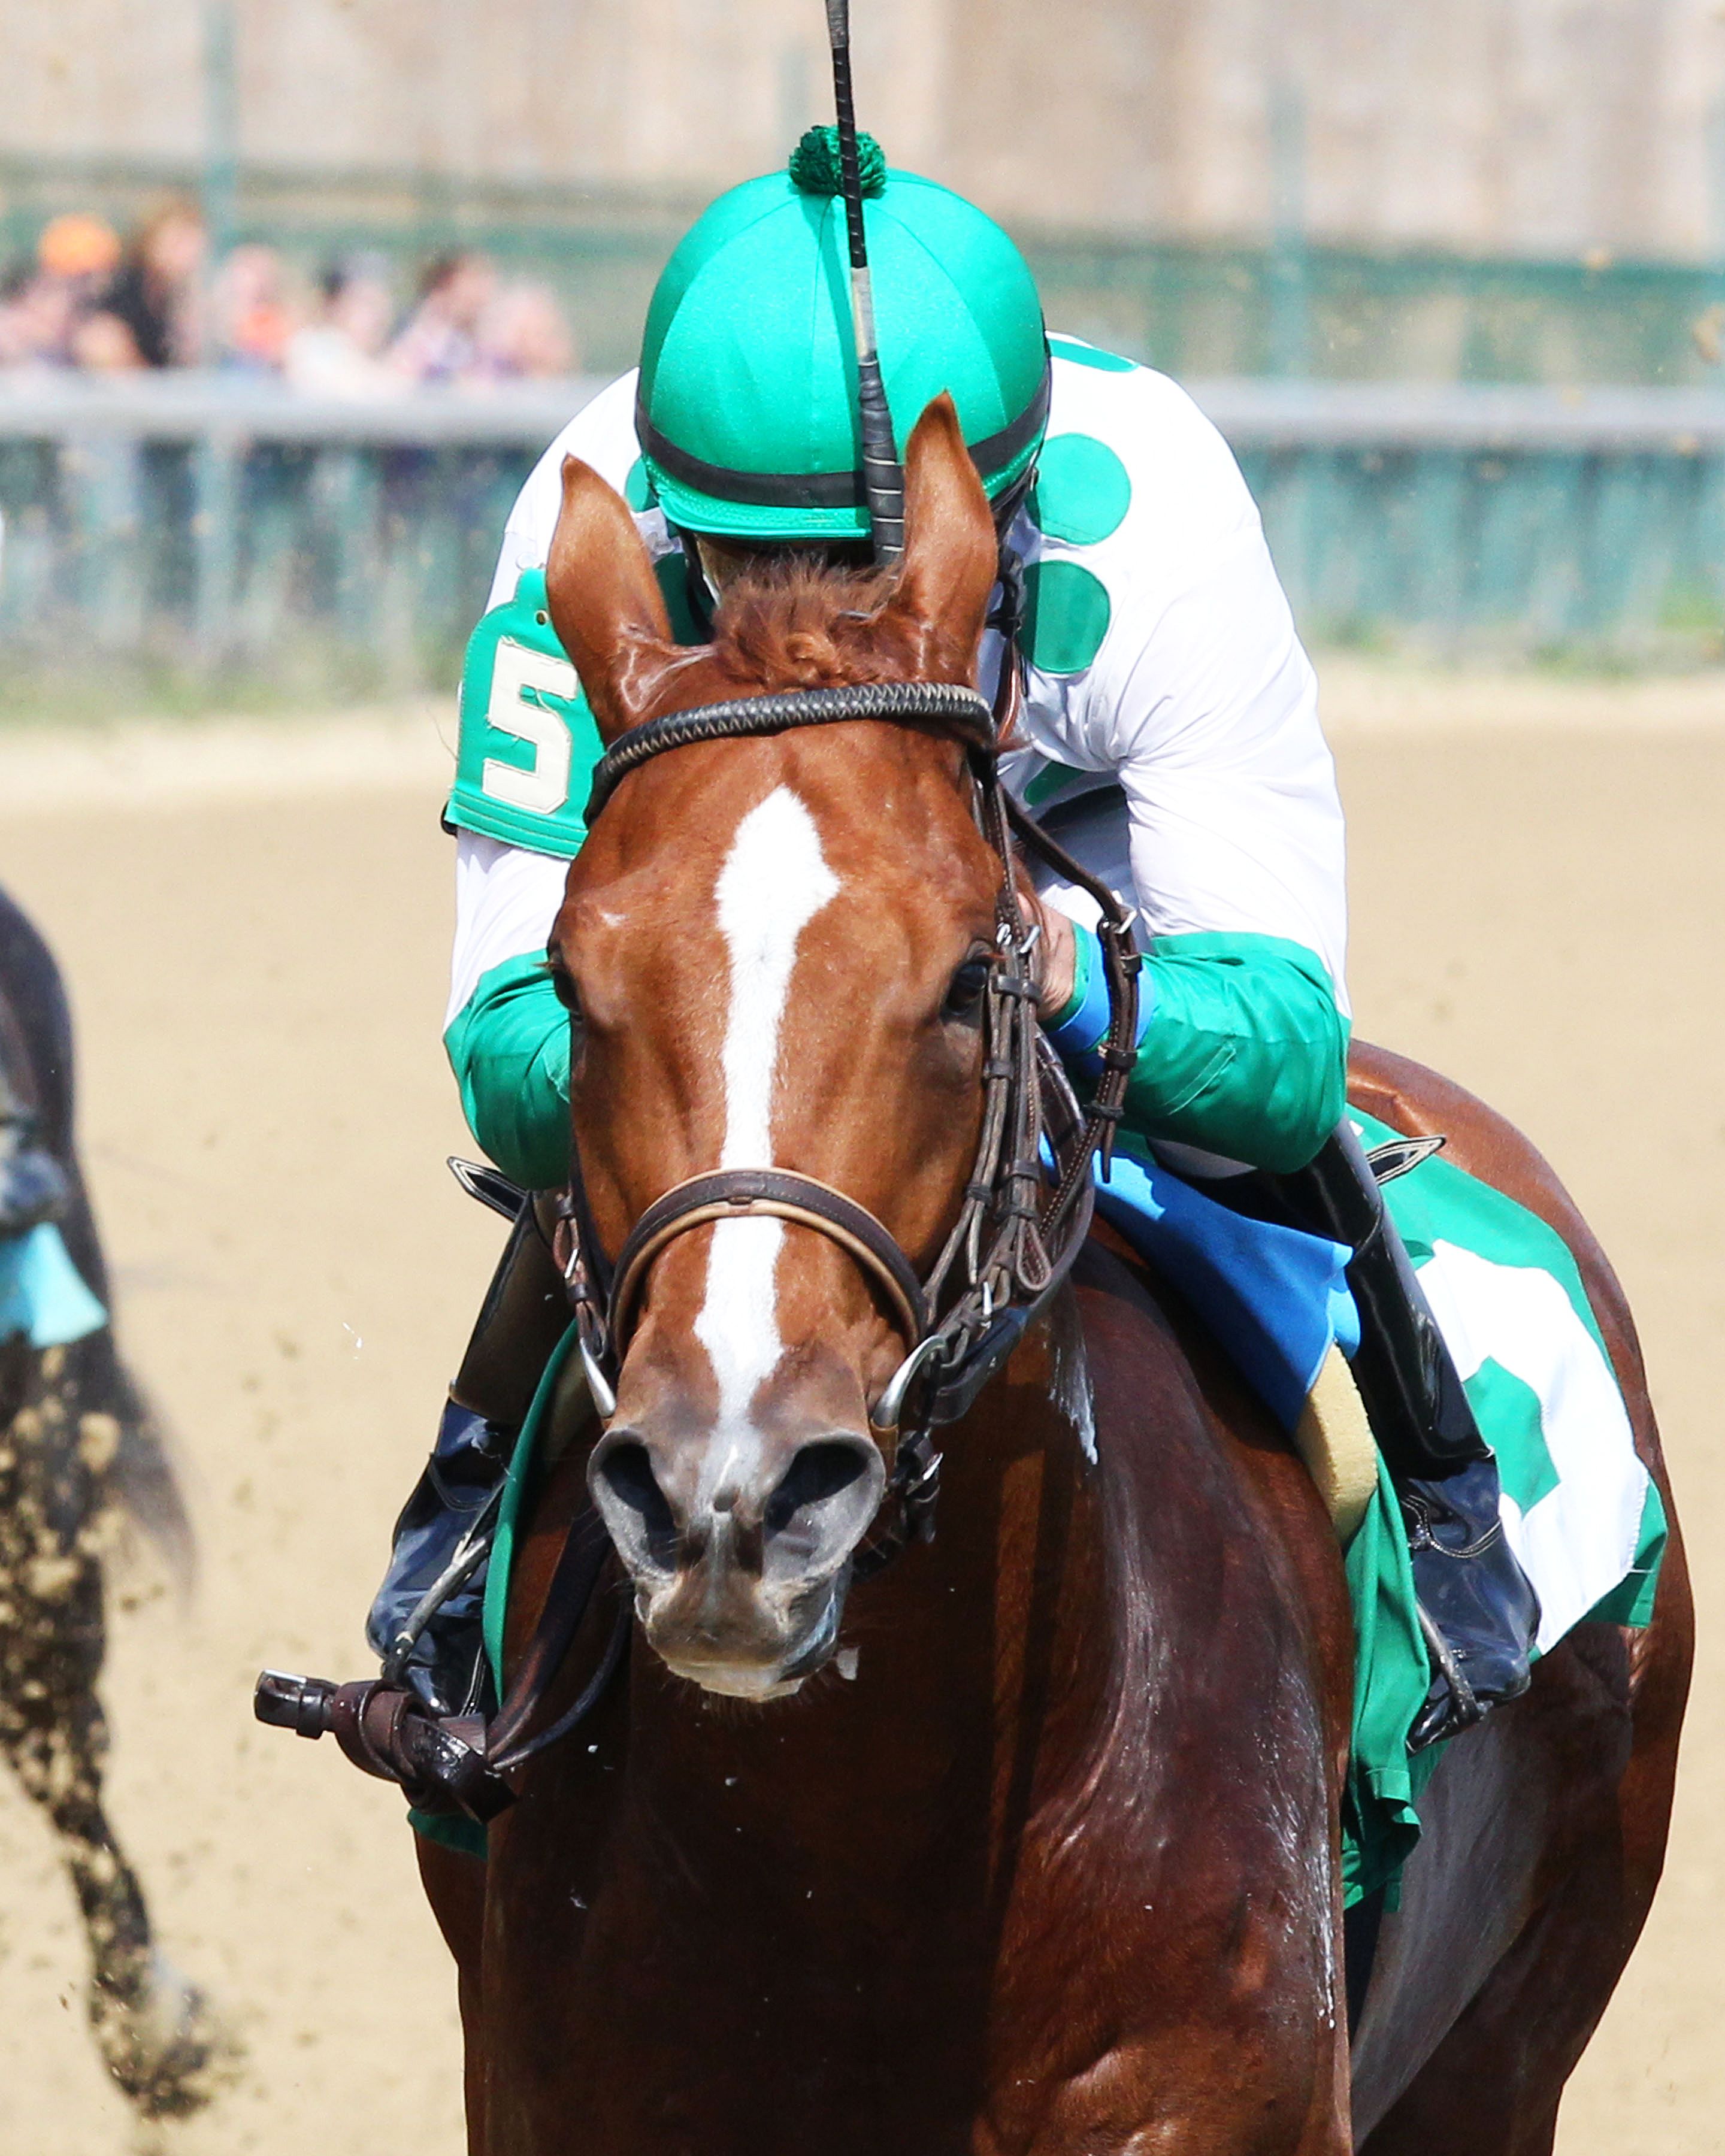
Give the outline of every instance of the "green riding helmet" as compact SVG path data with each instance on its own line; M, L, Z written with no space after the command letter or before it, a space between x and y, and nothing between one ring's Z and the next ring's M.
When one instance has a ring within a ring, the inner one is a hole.
M688 530L753 541L827 541L866 537L870 526L863 491L846 230L833 128L805 134L785 172L749 181L717 198L680 242L660 280L646 318L636 420L648 480L671 524ZM860 138L879 355L900 454L922 411L942 390L952 393L973 459L993 499L1029 470L1048 421L1049 357L1039 297L1027 264L1006 233L962 197L916 174L888 170L876 143Z

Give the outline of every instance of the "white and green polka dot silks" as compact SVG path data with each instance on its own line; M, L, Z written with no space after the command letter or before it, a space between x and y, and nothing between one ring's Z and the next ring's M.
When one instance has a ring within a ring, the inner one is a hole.
M1151 936L1220 931L1287 938L1320 957L1341 995L1345 934L1343 820L1330 757L1317 722L1315 683L1270 559L1255 508L1223 439L1173 382L1068 338L1055 336L1050 420L1034 489L1012 533L1027 569L1028 732L1035 746L1008 759L1009 783L1039 808L1094 793L1091 812L1065 810L1062 834L1139 910ZM663 516L647 500L634 430L634 374L603 390L558 436L529 478L508 521L487 616L476 633L464 681L460 756L449 818L460 833L452 1019L489 968L542 948L561 896L564 865L583 837L579 815L596 741L575 680L543 621L542 572L557 517L562 457L578 454L625 493L655 557L675 552ZM985 685L999 668L998 639L983 653Z

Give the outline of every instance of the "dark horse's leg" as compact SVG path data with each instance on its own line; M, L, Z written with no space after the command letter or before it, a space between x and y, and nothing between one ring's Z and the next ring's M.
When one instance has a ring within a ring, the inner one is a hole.
M235 2049L202 1999L155 1953L142 1892L108 1825L101 1794L107 1725L95 1689L105 1648L102 1563L106 1524L121 1511L152 1538L176 1577L188 1579L193 1559L189 1522L155 1423L105 1327L68 1346L38 1353L18 1334L0 1345L0 1748L58 1835L80 1909L91 1958L90 2027L114 2079L147 2116L182 2114L198 2107L217 2087ZM74 1147L74 1044L65 994L53 956L27 916L0 891L0 1046L8 1101L34 1113L33 1141L50 1153L67 1179L59 1233L85 1283L104 1305L110 1301L104 1260Z
M1385 1051L1360 1047L1350 1073L1351 1097L1406 1133L1445 1132L1448 1158L1527 1205L1561 1235L1575 1256L1624 1394L1640 1454L1665 1497L1671 1530L1652 1625L1637 1634L1604 1625L1581 1626L1538 1666L1532 1692L1455 1743L1421 1804L1430 1833L1409 1866L1402 1916L1389 1919L1356 2056L1356 2119L1368 2156L1549 2156L1563 2086L1604 2010L1643 1924L1661 1869L1693 1637L1686 1569L1633 1324L1610 1266L1551 1169L1509 1124L1461 1088ZM1489 1961L1451 2017L1433 2012L1444 1988L1442 1936L1449 1927L1456 1940L1492 1941ZM1501 1859L1495 1897L1476 1907L1471 1899L1494 1868L1450 1857L1480 1835L1495 1840ZM1513 1855L1518 1835L1537 1856L1524 1863Z
M74 1048L70 1015L60 975L51 952L28 916L0 889L0 1055L8 1063L7 1084L36 1111L39 1139L68 1178L68 1199L59 1225L69 1256L91 1292L107 1307L112 1306L105 1264L74 1142ZM99 1473L104 1497L114 1500L152 1541L177 1579L189 1581L194 1562L190 1523L155 1419L116 1350L113 1332L106 1328L68 1348L68 1366L79 1392L80 1413L110 1416L118 1440Z
M105 1815L101 1786L108 1730L95 1686L105 1646L100 1548L93 1473L108 1442L104 1418L85 1414L77 1378L78 1347L36 1354L17 1338L7 1345L8 1399L17 1403L0 1455L0 1743L28 1795L44 1810L60 1842L88 1939L93 1973L89 2010L93 2035L115 2080L148 2116L184 2114L206 2101L224 2046L200 1998L156 1955L142 1892Z
M101 1559L92 1449L106 1450L108 1418L82 1413L74 1348L36 1353L18 1336L1 1350L6 1401L16 1406L0 1436L0 1748L56 1832L76 1895L91 1955L90 2027L107 2066L120 2086L147 2116L181 2115L199 2107L217 2087L229 2048L203 1999L155 1953L143 1894L110 1827L101 1798L107 1725L95 1689L105 1647Z

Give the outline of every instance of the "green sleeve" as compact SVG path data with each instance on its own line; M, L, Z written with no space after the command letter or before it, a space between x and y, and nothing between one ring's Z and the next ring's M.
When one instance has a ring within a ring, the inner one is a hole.
M1312 1159L1344 1112L1348 1023L1337 1008L1327 972L1316 955L1291 941L1253 935L1209 933L1159 937L1145 968L1151 998L1149 1021L1127 1088L1127 1117L1147 1137L1166 1137L1276 1172L1291 1172Z
M1348 1024L1337 1008L1328 973L1314 953L1291 941L1252 934L1196 933L1159 937L1144 966L1139 1050L1127 1092L1125 1121L1144 1137L1168 1139L1282 1173L1304 1166L1313 1156L1343 1114Z
M1264 937L1207 934L1159 938L1144 970L1149 1014L1127 1096L1127 1123L1147 1137L1166 1137L1281 1173L1308 1162L1343 1115L1348 1029L1320 960L1296 943ZM489 1158L527 1188L557 1188L567 1175L570 1024L541 958L523 955L487 971L444 1036L470 1128Z
M567 1181L569 1150L570 1022L541 957L526 955L504 962L484 973L468 1002L446 1030L444 1042L457 1081L467 1122L481 1149L507 1176L529 1189L556 1188Z

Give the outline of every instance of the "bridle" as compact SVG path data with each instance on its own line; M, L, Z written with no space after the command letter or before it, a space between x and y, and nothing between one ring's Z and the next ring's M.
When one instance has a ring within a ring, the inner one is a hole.
M661 718L624 732L595 767L586 817L589 829L622 780L650 757L696 742L759 737L818 725L880 719L936 732L966 747L978 824L1002 869L983 1003L983 1113L977 1150L954 1223L932 1265L921 1276L886 1225L850 1196L801 1172L769 1165L712 1171L675 1185L646 1209L610 1260L592 1223L572 1127L569 1187L557 1200L554 1237L589 1392L602 1421L615 1414L615 1383L653 1265L675 1240L717 1219L775 1217L821 1234L853 1260L906 1341L906 1353L870 1411L875 1430L896 1447L880 1526L850 1560L854 1578L870 1578L911 1541L932 1538L941 1463L931 1433L964 1414L1071 1269L1092 1217L1094 1161L1106 1171L1136 1046L1138 967L1129 911L1013 803L1000 783L998 762L1018 691L1016 579L1004 557L1005 656L993 705L970 688L936 683L880 683L743 698ZM628 1648L632 1604L620 1599L598 1666L573 1701L547 1726L535 1727L595 1594L610 1545L590 1505L567 1531L535 1628L495 1714L436 1714L400 1682L382 1679L340 1686L267 1671L258 1681L255 1712L311 1738L333 1732L347 1756L367 1773L403 1784L415 1803L488 1821L514 1799L516 1771L569 1734L602 1699ZM1026 925L1014 876L1014 838L1094 900L1111 1009L1095 1098L1081 1111L1036 1019L1035 932ZM476 1540L469 1571L490 1547ZM505 1211L529 1201L515 1191Z
M1070 1269L1091 1224L1093 1159L1107 1169L1136 1042L1138 966L1129 911L1013 803L999 780L999 760L1018 680L1009 639L995 706L968 685L891 681L740 698L649 721L621 734L595 767L585 815L588 831L627 775L657 756L688 746L857 721L889 721L947 736L966 747L978 824L1000 862L995 928L983 1001L983 1112L978 1146L957 1214L932 1266L922 1276L889 1229L853 1198L802 1172L769 1165L712 1170L673 1186L643 1212L614 1258L607 1257L587 1202L578 1141L572 1138L568 1188L557 1202L556 1243L589 1388L602 1421L615 1414L617 1380L654 1263L682 1235L723 1219L770 1216L817 1232L846 1251L906 1341L906 1353L870 1411L875 1433L896 1445L888 1489L896 1515L851 1561L860 1577L875 1571L907 1541L931 1537L940 1465L930 1434L965 1414ZM1037 1023L1036 928L1026 925L1014 874L1014 836L1096 902L1111 1012L1095 1098L1081 1111Z

